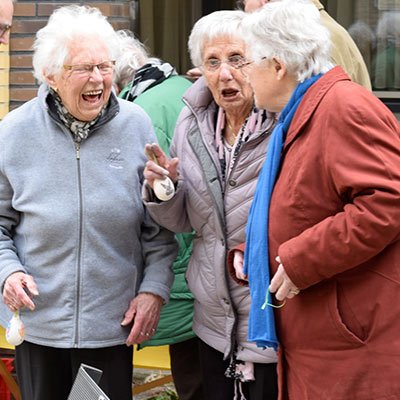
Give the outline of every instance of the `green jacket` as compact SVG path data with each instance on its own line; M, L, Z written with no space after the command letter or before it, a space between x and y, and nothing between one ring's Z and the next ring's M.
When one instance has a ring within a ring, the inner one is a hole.
M196 336L192 330L193 308L194 299L186 284L185 274L191 253L193 234L177 234L176 239L179 245L179 253L173 265L175 279L171 290L169 303L162 308L160 320L156 332L151 340L142 343L139 347L163 345L177 343ZM158 142L163 150L168 154L177 119L184 105L182 98L183 93L189 88L191 82L180 76L172 76L155 86L141 93L134 102L144 109L151 119ZM124 98L130 89L130 83L118 96Z

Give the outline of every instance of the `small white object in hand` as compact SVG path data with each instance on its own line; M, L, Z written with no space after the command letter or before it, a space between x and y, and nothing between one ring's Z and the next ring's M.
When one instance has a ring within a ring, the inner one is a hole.
M163 201L167 201L171 199L174 195L175 194L175 190L174 185L172 181L169 177L165 177L162 179L155 179L153 185L153 189L155 194L159 200Z
M20 318L19 313L18 311L13 314L13 316L9 322L6 331L6 339L8 343L14 346L18 346L19 345L24 341L25 333L25 328L23 323L21 319Z

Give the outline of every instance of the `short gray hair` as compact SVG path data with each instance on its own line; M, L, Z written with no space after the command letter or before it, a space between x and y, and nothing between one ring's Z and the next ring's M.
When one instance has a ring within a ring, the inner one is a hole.
M225 10L223 11L217 11L203 17L196 22L191 32L188 43L191 60L194 66L200 66L203 61L203 51L204 43L217 37L226 36L236 38L243 40L238 31L239 26L245 12L238 10Z
M93 37L101 41L107 46L111 59L115 59L118 53L118 38L112 26L97 8L73 5L63 7L56 9L50 17L46 26L39 30L37 33L33 48L34 52L33 57L33 66L35 78L41 83L46 82L45 75L58 75L61 71L70 51L69 47L74 40L81 37Z
M267 3L257 11L247 14L243 19L242 29L250 57L257 63L263 58L270 60L275 58L283 62L287 68L289 73L294 75L299 83L313 75L326 72L332 67L330 61L330 32L321 24L319 10L308 0L282 0Z
M134 35L131 31L125 30L119 30L117 33L119 40L119 54L116 61L114 76L114 83L122 90L132 79L137 70L149 61L149 56L145 47Z

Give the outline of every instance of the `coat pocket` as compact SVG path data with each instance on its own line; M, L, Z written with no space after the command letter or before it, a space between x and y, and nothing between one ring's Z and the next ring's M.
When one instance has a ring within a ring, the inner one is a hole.
M343 288L334 280L330 291L329 308L332 320L339 334L348 342L358 346L366 344L368 334L367 333L358 320L356 314L354 313L350 302L348 302Z

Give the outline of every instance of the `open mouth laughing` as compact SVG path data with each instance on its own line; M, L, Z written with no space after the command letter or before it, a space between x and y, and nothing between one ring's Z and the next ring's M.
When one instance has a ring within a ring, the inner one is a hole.
M103 90L91 90L93 91L88 91L82 94L83 99L91 103L95 103L101 100L102 94L103 94Z

